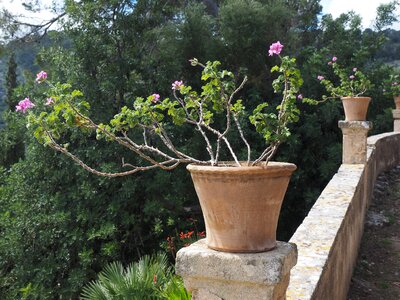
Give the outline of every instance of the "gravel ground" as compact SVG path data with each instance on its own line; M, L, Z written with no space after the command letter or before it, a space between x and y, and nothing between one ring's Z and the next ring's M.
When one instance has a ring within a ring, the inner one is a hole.
M348 300L400 300L400 166L399 166L379 176L374 189L373 199L366 218L365 229L363 235L356 267L354 271L348 296Z

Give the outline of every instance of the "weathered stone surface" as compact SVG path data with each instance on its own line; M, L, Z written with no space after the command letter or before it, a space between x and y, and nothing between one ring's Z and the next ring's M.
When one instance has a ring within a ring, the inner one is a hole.
M394 121L394 132L400 132L400 110L392 110L393 117Z
M366 224L370 226L376 226L381 227L390 223L389 218L384 215L383 212L377 213L379 212L370 211L372 212L368 212L367 215Z
M292 237L290 241L297 244L299 253L299 262L293 269L287 294L288 298L293 300L308 299L344 299L348 283L345 278L350 279L352 267L351 261L356 254L358 242L362 232L363 216L365 207L362 203L362 195L359 188L359 182L364 173L364 165L342 165L320 196L304 221ZM346 228L344 225L347 219L352 220ZM353 201L356 197L360 203ZM346 255L340 252L346 250ZM339 272L342 276L336 276ZM344 279L344 284L340 281Z
M274 250L266 252L245 254L220 252L208 248L205 243L205 240L201 240L188 247L182 249L177 253L176 272L183 278L186 288L193 292L193 299L200 300L220 299L229 300L239 299L244 300L249 299L284 299L287 286L289 282L289 276L291 268L296 264L297 258L297 250L296 245L288 243L277 242L277 246Z
M372 123L367 121L339 121L339 128L341 128L343 135L343 149L342 162L345 164L365 164L367 157L367 135L368 131L372 128Z
M343 164L321 194L305 219L290 240L298 245L298 262L291 272L290 283L287 292L287 299L294 300L312 299L317 300L346 300L347 293L363 230L365 217L375 181L379 173L392 168L400 163L400 133L387 133L368 138L367 164Z

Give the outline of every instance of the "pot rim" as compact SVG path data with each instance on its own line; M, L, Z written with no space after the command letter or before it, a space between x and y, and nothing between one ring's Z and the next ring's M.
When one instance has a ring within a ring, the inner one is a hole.
M286 172L290 173L294 172L297 168L296 164L284 162L268 162L267 166L266 164L261 165L237 167L233 162L220 162L226 164L222 166L217 166L194 164L190 164L186 166L187 170L191 173L231 173L235 174L256 173L265 173Z
M366 100L370 101L372 98L368 96L344 96L346 97L341 97L342 100L348 100L352 99L361 100Z

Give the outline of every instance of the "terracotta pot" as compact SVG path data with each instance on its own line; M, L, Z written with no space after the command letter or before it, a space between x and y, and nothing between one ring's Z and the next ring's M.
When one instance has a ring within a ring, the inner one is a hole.
M400 96L395 96L394 98L393 96L396 108L396 110L400 110Z
M345 121L365 121L368 109L369 103L372 99L369 97L342 97L341 99L342 101L345 113Z
M281 206L291 175L296 168L295 164L271 162L267 166L237 167L230 166L216 167L189 164L186 168L190 171L203 213L206 229L206 242L209 248L227 252L261 252L273 249L276 245L276 230Z

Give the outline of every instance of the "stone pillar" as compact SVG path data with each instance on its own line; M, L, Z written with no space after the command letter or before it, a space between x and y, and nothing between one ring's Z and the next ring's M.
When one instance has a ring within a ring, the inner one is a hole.
M277 242L277 247L271 251L259 253L231 253L216 251L208 248L205 243L205 238L187 247L183 248L177 253L176 268L176 273L182 276L185 286L192 294L192 300L282 300L286 299L286 290L289 283L290 271L297 262L297 247L294 243Z
M372 129L372 122L366 121L339 121L339 128L341 128L343 135L343 147L342 164L363 164L366 162L367 152L367 134L370 129Z
M396 109L394 110L392 110L393 117L394 121L394 130L392 131L396 132L400 132L400 110Z

